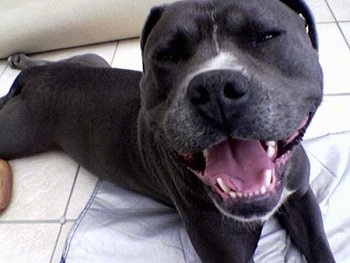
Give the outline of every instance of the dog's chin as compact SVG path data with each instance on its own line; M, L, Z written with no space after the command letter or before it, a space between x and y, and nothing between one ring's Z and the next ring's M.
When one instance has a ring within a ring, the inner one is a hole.
M220 192L215 189L208 187L208 193L217 208L220 212L226 216L234 219L238 221L248 223L252 223L256 222L258 223L263 222L270 218L270 217L283 201L282 193L284 189L283 185L282 180L278 180L277 177L272 180L274 181L264 193L260 192L252 193L233 193L234 198L232 198L230 193L228 194Z
M184 165L196 175L206 186L209 194L218 209L225 215L244 222L264 221L274 212L285 199L284 176L289 161L294 152L294 148L300 141L310 118L306 117L296 131L289 136L285 140L271 141L263 141L252 139L225 138L199 153L189 154L179 154L180 159Z

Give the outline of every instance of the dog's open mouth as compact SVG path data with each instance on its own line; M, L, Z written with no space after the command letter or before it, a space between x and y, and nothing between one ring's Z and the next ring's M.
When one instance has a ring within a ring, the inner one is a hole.
M305 117L301 124L294 133L285 140L275 141L263 141L251 139L241 139L229 138L216 144L201 152L193 154L181 154L180 157L185 166L198 176L203 182L209 186L214 193L225 203L239 202L259 200L266 196L281 192L281 182L285 164L291 158L294 146L298 144L302 137L309 122L309 117Z

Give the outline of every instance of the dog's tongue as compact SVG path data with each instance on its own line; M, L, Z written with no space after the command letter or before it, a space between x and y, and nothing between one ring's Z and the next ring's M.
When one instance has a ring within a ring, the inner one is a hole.
M205 179L209 181L212 185L216 184L216 180L220 177L229 188L235 191L246 193L258 190L259 189L266 184L267 176L266 174L273 169L273 164L259 141L255 140L244 140L230 139L212 147L207 150L207 159L206 168L203 175Z

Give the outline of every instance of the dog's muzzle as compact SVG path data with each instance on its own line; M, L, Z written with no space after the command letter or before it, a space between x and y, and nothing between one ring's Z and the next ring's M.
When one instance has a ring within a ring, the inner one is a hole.
M282 140L274 140L264 141L253 138L237 138L230 136L230 131L226 131L226 122L236 117L249 98L247 87L247 79L240 73L217 71L213 71L208 73L195 76L189 85L187 97L201 116L217 128L223 130L227 136L216 142L211 146L196 153L179 153L179 157L183 164L202 180L209 187L210 192L216 203L225 213L248 218L254 210L254 216L264 216L275 208L280 199L283 188L282 180L286 165L293 153L294 146L299 143L310 120L310 116L306 114L295 131L288 135Z

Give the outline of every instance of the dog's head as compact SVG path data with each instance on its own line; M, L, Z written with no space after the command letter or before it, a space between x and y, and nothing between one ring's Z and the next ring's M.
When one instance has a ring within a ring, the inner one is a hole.
M209 194L218 208L227 215L244 220L266 217L280 202L286 179L286 170L295 145L299 143L305 130L322 99L322 73L318 60L315 26L311 15L302 1L252 0L202 0L200 1L184 1L152 9L143 31L141 43L144 71L141 85L142 107L141 111L145 122L165 149L174 153L183 169L188 169L206 185Z

